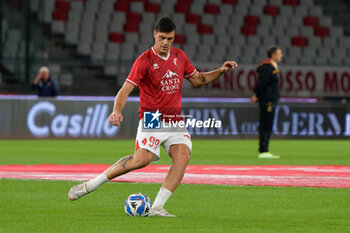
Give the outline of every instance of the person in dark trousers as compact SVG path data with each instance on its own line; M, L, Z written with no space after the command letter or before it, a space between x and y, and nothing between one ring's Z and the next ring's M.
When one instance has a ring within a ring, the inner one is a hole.
M32 88L38 90L38 96L41 97L53 97L58 96L59 93L58 88L54 81L50 78L49 71L50 70L46 67L41 67L38 74L32 84Z
M274 155L269 152L269 142L272 131L275 109L280 97L279 86L279 73L278 64L281 60L283 56L282 51L279 47L275 45L270 45L267 50L267 54L268 58L266 59L258 66L257 71L259 78L258 82L254 90L254 94L251 98L251 103L253 104L259 102L260 113L259 136L259 158L264 159L277 159L281 156Z

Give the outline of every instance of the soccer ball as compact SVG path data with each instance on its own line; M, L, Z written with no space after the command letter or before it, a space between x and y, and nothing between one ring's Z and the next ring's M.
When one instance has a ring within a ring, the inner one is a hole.
M150 200L145 194L140 193L136 193L131 195L126 199L124 206L125 211L128 216L141 216L146 217L149 215L152 205L151 201Z

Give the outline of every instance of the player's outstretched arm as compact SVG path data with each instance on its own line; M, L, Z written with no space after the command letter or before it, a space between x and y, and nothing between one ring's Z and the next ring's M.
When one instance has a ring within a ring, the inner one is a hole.
M198 72L190 78L188 78L188 81L191 82L192 86L194 87L198 87L209 84L218 78L223 74L230 71L230 70L234 69L238 66L236 62L234 61L226 61L223 65L223 66L215 70L207 72Z
M131 84L127 82L125 82L123 86L119 91L115 99L114 104L113 112L110 115L108 121L109 119L109 123L113 125L118 127L123 120L123 116L121 112L125 105L128 97L134 88L134 85Z

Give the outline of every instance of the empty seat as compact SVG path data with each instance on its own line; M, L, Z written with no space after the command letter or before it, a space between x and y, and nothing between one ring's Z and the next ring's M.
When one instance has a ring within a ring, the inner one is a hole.
M303 57L299 58L299 63L305 65L309 65L313 64L313 58L311 57Z
M281 6L279 10L279 13L280 15L289 17L294 15L293 10L291 7L285 6Z
M257 35L263 36L267 36L271 35L271 31L269 26L266 26L262 24L263 25L259 25L257 28Z
M289 18L288 17L283 15L280 15L274 18L274 25L277 27L285 27L289 25L289 20L288 20Z
M283 0L269 0L269 4L277 6L282 6L283 4Z
M218 45L220 46L216 46L213 52L213 56L210 57L210 61L217 63L222 63L224 60L226 52L226 46Z
M235 11L233 5L222 4L220 7L219 14L215 14L218 15L226 15L228 16L233 15Z
M142 2L131 2L130 6L130 10L133 12L138 13L143 13L144 11L144 3Z
M84 3L81 1L72 1L70 4L70 11L77 12L81 12L85 9L83 9L84 7Z
M260 19L260 23L261 25L272 26L273 24L273 18L272 16L264 15L265 16L261 16Z
M323 13L322 8L321 6L310 6L309 9L309 14L320 18L323 17Z
M286 50L287 56L288 56L292 57L297 58L301 57L302 52L301 49L302 48L294 47L288 47Z
M201 18L203 19L200 21L204 24L213 25L215 24L215 16L213 15L204 15L206 16Z
M294 12L295 10L294 15L297 17L304 17L308 15L308 8L306 7L301 6L294 9Z
M249 46L259 47L260 45L260 37L258 36L251 36L247 38L247 41Z
M338 57L334 57L330 59L329 58L329 63L332 65L343 65L343 60L344 62L343 58Z
M240 28L236 26L232 25L228 26L226 34L227 32L228 34L233 36L240 35L241 33Z
M229 26L236 26L238 27L243 25L244 23L244 17L236 15L234 15L230 17L230 22Z
M71 22L75 22L75 21L79 22L81 18L82 13L79 11L70 11L68 14L68 21Z
M217 39L216 37L218 44L223 45L227 45L234 44L234 41L233 43L231 39L232 37L230 36L217 36Z
M294 57L290 57L286 56L288 57L284 57L282 61L284 63L282 64L294 65L298 63L298 58Z
M277 44L282 47L289 47L291 44L290 38L292 37L289 36L284 36L282 37L278 37L277 40Z
M303 18L299 18L292 16L293 17L289 17L289 24L290 22L289 26L292 27L302 27L300 26L304 25L303 20Z
M124 12L116 12L112 13L112 22L120 23L122 24L126 23L126 13Z
M317 65L327 65L328 63L328 57L315 57L314 59L314 63Z
M263 14L263 7L256 5L251 5L249 8L249 13L252 15L262 16Z
M307 16L303 18L304 25L309 26L315 27L318 26L318 18L313 16Z
M272 45L276 44L276 38L273 36L263 36L261 39L262 46L265 48L266 47L270 45Z
M90 42L80 42L78 45L78 53L82 55L88 56L91 52L91 46Z
M200 43L200 36L197 34L187 34L186 36L188 45L189 44L193 44L195 45Z
M318 48L322 46L322 42L320 37L318 37L312 36L314 37L309 37L308 40L308 46L314 48Z
M328 16L324 16L320 18L319 21L319 25L322 26L327 27L331 27L333 26L332 19L332 18Z
M275 17L279 15L279 7L275 5L266 5L264 8L264 13L265 15L269 15L273 17Z
M213 35L203 35L202 38L202 43L204 46L213 45L215 44L215 36Z
M230 16L228 15L222 15L220 14L216 16L215 24L218 25L228 25L230 21Z
M339 46L342 48L346 49L350 48L350 37L346 36L347 37L343 37L339 39Z
M233 45L236 46L244 46L246 44L246 40L244 36L240 35L241 36L234 36L233 39Z
M213 28L214 32L214 34L219 35L225 34L227 31L227 29L225 25L218 25Z
M308 26L302 26L300 29L300 35L307 37L312 37L314 34L314 29L312 27Z
M53 21L51 24L51 28L52 32L59 34L63 34L65 31L65 22L63 21Z
M336 38L328 37L327 38L323 38L322 41L322 46L325 47L329 48L333 48L337 46L337 40Z
M225 56L225 60L239 60L239 59L241 55L241 47L235 46L228 46L227 49Z
M135 49L134 44L125 43L123 44L122 45L121 50L121 54L120 56L121 60L130 60L134 58L135 54Z
M247 15L248 11L248 7L245 5L238 5L234 8L235 14L236 15L244 16Z
M293 36L297 36L299 35L299 31L297 27L288 27L285 32L286 34L286 36L293 37Z
M347 57L347 53L346 49L342 48L333 48L333 56L336 57L343 58Z
M95 61L98 60L102 60L104 59L105 49L105 43L94 43L92 44L91 59Z
M314 48L308 47L306 47L302 49L302 55L305 57L312 57L310 58L316 57L317 53L316 55L316 49Z
M333 26L335 27L330 28L330 35L331 37L335 37L338 38L343 37L343 31L341 27Z
M308 41L307 38L300 36L294 36L296 37L292 37L292 41L291 41L293 46L300 47L304 47L308 45Z
M327 57L327 58L332 56L332 50L330 48L326 48L322 47L323 48L319 48L318 51L318 57Z

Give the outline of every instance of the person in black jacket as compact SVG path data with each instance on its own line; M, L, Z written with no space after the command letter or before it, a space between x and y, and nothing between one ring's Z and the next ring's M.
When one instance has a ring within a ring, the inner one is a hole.
M49 69L46 67L41 67L38 74L34 80L32 84L32 88L38 90L38 96L41 97L53 97L58 96L59 93L58 88L54 81L51 78L49 74Z
M258 82L254 90L254 94L251 98L251 103L253 104L259 102L260 112L259 137L259 158L273 159L277 159L280 157L269 152L269 142L272 130L274 117L275 109L280 97L279 86L279 73L278 64L281 60L283 56L282 51L279 47L275 45L270 45L267 50L267 54L268 58L266 59L258 66L257 71L259 78Z

